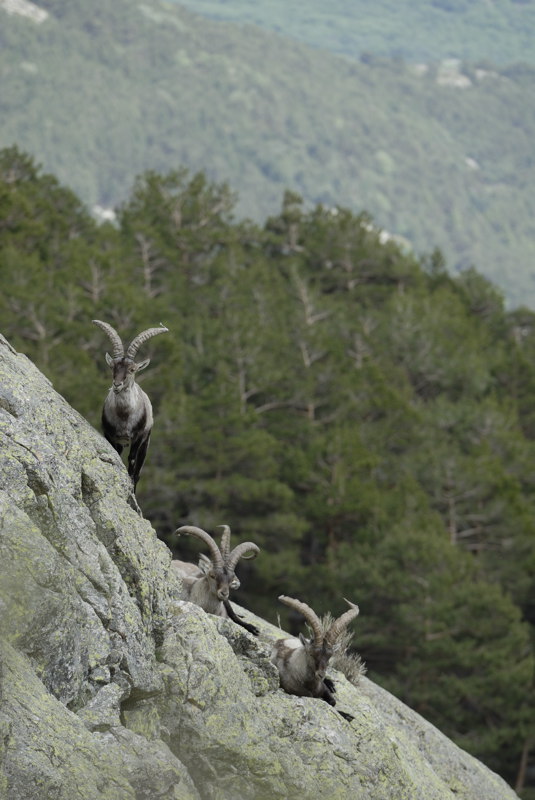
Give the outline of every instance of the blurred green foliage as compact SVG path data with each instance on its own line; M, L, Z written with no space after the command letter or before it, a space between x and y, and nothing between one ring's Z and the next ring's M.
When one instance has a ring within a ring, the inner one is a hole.
M355 641L370 674L513 783L534 729L533 683L535 606L535 314L525 308L508 313L499 290L473 269L452 278L439 251L420 261L382 238L371 217L340 207L306 209L296 193L285 193L280 211L261 225L233 220L234 197L229 187L185 170L140 175L114 224L97 225L75 195L16 148L0 151L0 313L3 334L49 376L57 390L96 427L110 378L104 355L109 344L91 319L108 320L126 341L143 329L163 322L171 333L146 343L142 355L152 363L138 378L152 399L156 417L151 446L138 489L138 500L160 536L181 557L195 559L195 544L173 536L179 524L197 524L215 534L216 525L230 524L235 542L253 539L262 549L257 560L240 565L242 588L235 598L272 621L293 625L276 599L280 592L299 597L321 613L343 611L343 596L360 604Z

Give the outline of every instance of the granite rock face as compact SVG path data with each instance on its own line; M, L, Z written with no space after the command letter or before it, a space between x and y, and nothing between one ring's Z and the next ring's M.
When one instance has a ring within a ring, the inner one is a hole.
M281 636L279 630L243 611L262 631L258 640L228 620L214 618L195 606L179 601L180 582L171 566L171 554L150 526L129 505L130 481L119 457L102 437L56 393L48 380L0 336L0 798L15 800L263 800L327 797L334 800L513 800L517 795L497 776L453 744L426 721L364 677L357 688L335 671L339 707L356 717L350 724L323 701L288 696L279 688L278 677L269 660L270 643Z

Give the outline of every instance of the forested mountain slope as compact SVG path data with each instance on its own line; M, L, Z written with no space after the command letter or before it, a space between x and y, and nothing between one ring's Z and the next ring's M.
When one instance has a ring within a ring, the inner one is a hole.
M295 196L286 194L282 209L261 225L233 221L231 192L198 173L146 174L139 178L119 216L118 226L97 226L78 199L16 149L0 152L0 315L4 335L42 369L71 404L98 429L101 406L111 378L104 357L108 344L91 319L110 321L126 339L150 325L165 324L170 332L147 343L142 354L152 362L139 378L155 405L155 428L138 492L139 503L160 536L183 557L194 552L172 534L181 523L196 524L214 533L216 525L229 524L237 541L253 540L262 548L261 557L242 566L243 589L237 599L275 623L280 610L273 599L282 593L308 600L321 614L347 597L360 605L357 645L371 676L523 791L534 733L533 652L535 560L535 314L529 311L506 312L499 292L474 269L451 278L438 254L421 262L382 239L368 217L339 208L305 210Z
M179 4L214 19L238 22L250 22L291 37L309 45L357 59L364 53L426 62L453 57L473 62L481 59L502 65L519 62L534 63L533 35L535 27L535 3L531 0L383 0L371 3L366 0L332 0L327 4L321 0L309 0L305 3L289 3L284 0L264 0L260 3L253 0L177 0Z
M535 137L535 82L530 67L477 70L452 64L435 64L423 69L370 57L363 63L333 56L255 27L211 22L176 6L151 0L141 5L126 2L44 0L40 5L49 15L40 22L8 12L0 3L0 120L0 145L20 144L91 205L114 206L126 197L135 175L148 167L164 171L184 165L219 181L228 180L239 196L235 214L261 220L277 211L285 188L300 193L307 204L342 205L357 213L366 208L382 228L405 239L419 254L440 246L452 271L475 265L503 288L511 304L535 304L533 280L535 199L533 144Z

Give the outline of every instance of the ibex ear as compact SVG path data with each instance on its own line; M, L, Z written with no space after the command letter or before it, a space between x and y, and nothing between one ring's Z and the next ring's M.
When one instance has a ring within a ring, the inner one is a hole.
M109 367L113 369L114 363L113 358L107 353L105 354L106 363L107 363Z
M303 633L299 633L298 637L300 641L303 645L307 645L308 644L308 640L307 639L304 635Z
M199 554L198 568L206 575L212 567L212 563L211 563L210 559L203 554Z
M240 583L239 579L235 576L233 580L231 581L229 585L232 590L239 588L241 584Z
M136 366L136 372L139 372L146 368L150 363L150 358L148 358L141 362L137 363L136 362L135 368Z

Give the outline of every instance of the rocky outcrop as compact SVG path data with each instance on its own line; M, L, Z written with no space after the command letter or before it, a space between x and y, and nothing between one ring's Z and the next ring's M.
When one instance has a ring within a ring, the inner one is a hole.
M336 672L339 707L355 715L351 724L323 701L284 695L269 659L269 642L281 634L261 619L252 620L262 629L259 641L227 620L217 619L178 599L180 587L169 552L150 525L129 506L129 479L117 453L53 389L52 385L24 356L16 354L0 336L0 645L0 797L12 800L273 800L291 797L369 800L509 800L517 796L501 779L458 748L415 713L364 677L357 688Z

